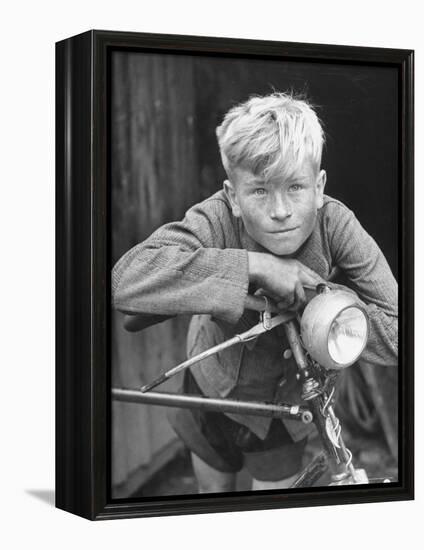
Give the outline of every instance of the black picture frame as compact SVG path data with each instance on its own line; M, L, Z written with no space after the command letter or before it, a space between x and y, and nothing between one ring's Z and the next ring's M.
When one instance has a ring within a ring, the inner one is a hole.
M413 168L414 164L413 103L413 51L408 50L309 44L203 37L100 31L93 30L56 43L56 401L56 507L92 520L178 514L218 512L403 500L412 499L414 494L413 355L413 248ZM294 493L258 493L222 495L197 495L189 497L151 499L118 502L110 500L110 374L108 370L110 329L108 324L110 297L108 246L110 203L109 188L110 149L108 141L108 90L110 74L110 53L118 49L124 51L184 52L199 55L206 54L306 61L394 67L398 70L399 100L399 241L401 245L399 253L400 312L399 441L399 482L365 487L339 487L335 490L299 490Z

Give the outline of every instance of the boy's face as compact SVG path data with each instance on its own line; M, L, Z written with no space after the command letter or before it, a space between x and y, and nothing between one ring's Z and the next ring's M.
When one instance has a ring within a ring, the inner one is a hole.
M275 255L284 256L294 254L311 234L315 225L318 209L322 207L326 174L323 169L318 174L310 161L306 160L293 176L287 177L277 175L265 183L260 177L256 176L249 170L239 167L232 169L231 181L226 181L224 185L225 190L231 202L233 214L242 219L247 232L251 238Z

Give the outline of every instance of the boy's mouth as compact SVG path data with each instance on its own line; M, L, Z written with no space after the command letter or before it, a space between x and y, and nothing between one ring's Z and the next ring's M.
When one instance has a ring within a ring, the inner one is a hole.
M297 227L292 227L294 228L289 228L281 229L274 231L270 231L267 233L274 234L279 234L291 232L299 228Z

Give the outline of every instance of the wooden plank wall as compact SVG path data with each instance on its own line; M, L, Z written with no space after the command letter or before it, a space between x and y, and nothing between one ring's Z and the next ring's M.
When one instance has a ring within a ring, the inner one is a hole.
M179 217L193 201L190 184L194 181L197 170L192 128L195 105L193 99L193 66L185 60L171 59L163 56L145 56L117 53L113 60L114 83L112 93L113 102L112 121L112 259L113 263L134 244L143 240L156 228L166 222ZM112 322L112 385L122 387L138 387L166 369L182 360L184 355L187 319L172 320L136 334L126 333L122 326L122 316L114 312ZM148 475L160 461L158 455L176 438L166 420L166 410L162 408L120 403L114 403L112 411L112 480L115 487L123 483L136 471L145 469ZM172 392L175 388L178 380L174 380L165 388Z

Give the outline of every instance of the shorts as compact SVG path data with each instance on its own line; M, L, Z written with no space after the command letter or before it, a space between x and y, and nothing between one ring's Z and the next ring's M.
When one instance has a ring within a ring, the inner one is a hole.
M219 471L230 473L237 473L244 467L248 470L252 477L260 481L278 481L293 476L302 468L302 461L307 438L295 442L290 435L281 420L277 419L272 420L269 431L265 439L261 439L245 426L234 421L223 413L192 409L171 408L168 412L168 418L173 428L189 449L210 466ZM191 373L188 369L184 374L183 389L184 394L204 396Z

